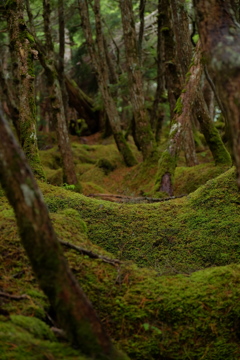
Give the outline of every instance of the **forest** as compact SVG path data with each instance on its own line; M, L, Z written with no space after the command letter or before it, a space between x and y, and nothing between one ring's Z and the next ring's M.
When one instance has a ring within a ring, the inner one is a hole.
M0 4L0 293L0 360L240 360L240 64L240 2L236 0L60 0L2 0Z

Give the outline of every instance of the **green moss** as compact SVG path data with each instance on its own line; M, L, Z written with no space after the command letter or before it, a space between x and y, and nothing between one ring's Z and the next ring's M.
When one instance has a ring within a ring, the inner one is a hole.
M10 319L14 324L19 326L26 330L37 338L40 339L44 339L52 341L56 341L56 339L53 333L50 329L45 323L38 319L33 317L29 317L20 315L11 315Z
M107 175L117 167L108 160L109 159L102 158L101 160L100 158L96 164L96 166L103 170L105 174L106 175Z
M17 325L12 322L8 321L0 321L0 349L1 359L6 360L20 360L24 359L29 360L55 359L70 360L87 360L87 357L81 356L78 351L74 350L67 344L60 344L60 343L47 340L40 339L35 337L35 334L32 334L25 329L21 326ZM33 324L35 320L30 318L29 319Z
M85 247L95 252L109 257L113 256L128 260L117 268L98 260L94 260L70 250L64 249L70 265L87 295L92 302L110 335L128 354L130 358L151 360L160 358L185 360L187 356L192 359L218 359L234 360L240 357L239 334L239 324L240 314L239 297L240 265L221 266L234 262L238 264L240 258L239 235L239 210L240 196L236 186L235 170L232 169L219 177L210 181L188 197L155 204L122 205L93 200L77 194L45 184L41 184L56 229L60 237ZM8 212L2 214L1 210L9 208L2 198L0 211L5 227L1 227L0 244L5 250L4 263L5 271L1 270L0 287L14 289L15 293L27 287L37 287L27 270L28 263L24 254L19 246L14 220ZM24 330L9 322L0 322L0 350L5 356L12 348L12 358L19 359L15 355L21 345L21 351L25 355L27 341L29 352L34 342L37 353L36 357L57 349L63 345L36 339ZM25 270L22 280L12 277L16 270L14 266ZM32 291L31 296L34 301L44 300L39 293ZM23 310L18 301L11 310L20 314ZM149 266L156 270L140 268L128 261L133 260L142 266ZM82 224L82 219L86 222L88 229L88 239ZM59 358L68 359L71 355L64 355L65 345ZM18 338L23 332L28 341ZM9 305L3 304L2 309L9 309ZM5 326L11 325L11 333ZM9 343L18 345L10 348Z
M181 97L179 97L176 102L175 108L174 109L174 113L179 114L179 116L182 112L183 104L182 106L182 101Z
M158 170L155 178L155 182L154 191L158 194L161 190L162 184L162 180L163 176L167 173L169 173L171 178L171 183L173 187L174 183L174 176L176 165L176 158L170 154L169 150L165 150L162 154L158 164Z

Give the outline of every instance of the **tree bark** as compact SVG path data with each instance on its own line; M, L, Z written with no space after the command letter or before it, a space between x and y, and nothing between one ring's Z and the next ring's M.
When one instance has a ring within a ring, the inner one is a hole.
M95 0L93 9L94 9L95 20L96 30L96 35L97 49L94 44L89 18L88 5L86 0L82 0L84 1L79 1L79 6L80 14L82 21L82 25L86 40L90 56L97 75L98 83L101 93L103 97L105 108L114 137L117 146L119 151L122 155L126 165L131 166L135 165L137 162L123 135L121 128L120 121L116 105L110 93L109 85L110 83L109 79L107 62L105 53L104 42L101 25L100 9L100 5L99 0Z
M137 143L136 145L140 147L144 159L146 159L152 155L155 150L156 145L153 133L152 132L149 116L145 106L144 87L138 54L137 37L131 0L120 0L121 17L122 17L123 34L125 47L126 62L128 74L130 95L134 118Z
M237 169L238 185L240 189L240 128L239 124L240 114L240 60L239 56L240 50L240 32L239 25L236 23L231 6L231 1L213 0L204 1L202 0L195 0L194 2L199 33L203 48L203 54L211 77L216 87L216 90L224 107L231 134L231 145Z
M158 0L158 13L157 36L157 87L154 100L150 114L150 120L153 132L154 132L156 142L158 143L160 139L160 135L164 118L164 113L162 109L158 109L163 101L163 96L165 88L164 69L164 46L162 30L163 25L162 6L162 0Z
M179 153L182 148L187 127L189 126L192 106L192 104L195 98L196 92L200 82L202 72L202 68L200 65L200 46L197 46L196 52L193 63L189 71L186 82L185 88L180 97L178 98L175 109L175 115L171 124L171 126L167 150L164 151L159 161L155 184L155 190L164 194L173 195L174 174L178 159Z
M40 160L37 143L36 128L36 110L34 88L34 76L33 62L37 57L37 51L33 49L34 41L26 27L23 15L24 7L23 0L14 0L6 4L6 11L9 35L10 37L10 46L12 54L14 83L16 84L16 96L18 99L17 108L18 106L19 117L18 122L14 121L15 125L17 122L17 133L19 136L19 140L22 147L36 176L45 181L45 175Z
M76 346L85 354L94 358L106 360L115 359L123 359L128 360L127 356L116 350L113 346L108 336L105 332L92 306L75 279L70 270L59 243L51 223L46 205L44 204L42 194L38 188L31 171L26 162L26 158L14 138L8 125L4 120L0 110L0 179L9 201L14 209L22 243L26 251L41 288L47 296L52 306L56 313L59 324L66 332L70 341Z
M209 110L203 96L202 92L199 88L195 98L194 105L195 113L198 120L200 124L201 130L209 147L214 159L216 165L227 165L231 166L232 162L231 157L224 145L220 135L210 115Z
M49 88L49 91L51 95L51 103L54 116L55 115L57 126L56 130L57 134L58 144L62 159L63 171L63 179L65 183L77 185L77 191L81 191L81 187L77 179L73 161L73 157L70 143L69 138L65 113L61 87L57 71L57 67L54 56L54 48L51 34L50 21L50 15L51 11L50 4L49 0L43 0L43 6L44 30L46 42L46 57L41 51L40 56L40 60L43 67L45 71Z

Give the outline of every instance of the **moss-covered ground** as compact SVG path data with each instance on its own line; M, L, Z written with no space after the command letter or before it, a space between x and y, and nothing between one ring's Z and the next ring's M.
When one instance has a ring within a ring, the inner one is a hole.
M176 176L175 189L176 194L187 194L183 197L151 204L120 204L85 197L91 192L117 193L135 196L141 194L153 195L151 191L157 166L143 163L130 169L125 168L113 144L88 145L76 143L73 148L80 180L83 185L85 196L52 184L39 183L49 210L56 232L61 239L108 257L121 259L122 263L118 267L80 254L73 250L64 249L72 270L96 309L106 329L116 344L126 351L131 359L196 360L240 360L240 244L239 240L240 218L240 196L236 186L234 169L216 167L210 162L191 168L178 167ZM0 201L0 359L14 360L31 359L85 359L79 349L72 349L66 340L57 336L50 328L57 326L47 300L39 289L19 239L14 214L1 191ZM61 171L57 149L53 147L41 154L49 181L50 172ZM1 296L1 291L16 295L28 295L20 301Z

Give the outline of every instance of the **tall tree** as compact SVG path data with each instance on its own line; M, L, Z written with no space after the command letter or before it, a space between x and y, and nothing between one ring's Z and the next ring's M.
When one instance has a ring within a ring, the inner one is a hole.
M105 51L104 40L102 29L100 10L100 4L99 0L95 0L93 9L94 9L96 32L96 47L94 43L89 16L88 2L85 0L79 0L79 8L82 21L82 25L88 48L89 53L97 76L99 86L103 99L106 111L116 144L127 166L132 166L137 163L133 154L124 137L121 127L120 119L115 102L110 92L109 86L110 82L106 55Z
M231 145L237 169L238 177L238 185L240 188L240 129L239 125L240 113L240 60L239 56L240 50L240 30L239 25L236 21L232 9L230 0L223 1L221 0L210 0L206 1L200 0L195 0L194 4L199 33L203 48L203 54L209 73L216 88L217 93L224 107L225 112L230 129L232 141Z
M153 133L151 128L150 119L145 104L144 87L138 52L137 39L132 4L132 0L120 0L120 5L122 21L123 33L125 48L126 62L128 74L130 94L130 98L133 111L136 143L141 150L145 160L152 155L155 150L156 145Z
M58 74L58 67L55 58L53 41L51 31L50 19L51 9L49 0L43 0L43 7L44 29L46 43L45 44L45 55L41 50L40 55L40 59L41 63L44 68L47 78L51 99L52 109L56 119L58 144L62 159L64 182L77 185L80 191L81 188L77 178L74 166L73 157L68 133L62 89ZM61 73L63 70L63 61L62 57L64 52L63 39L61 42L61 62L60 60ZM64 78L62 81L62 86L64 86ZM60 76L63 76L62 72Z
M17 100L15 103L18 109L18 121L14 121L21 145L36 176L41 179L45 179L45 177L41 163L37 144L36 127L36 109L34 87L34 67L33 62L37 57L38 53L34 47L34 41L27 29L23 15L24 11L24 0L13 0L6 3L5 11L7 20L10 42L10 49L12 57L12 61L13 75L15 87L15 96Z
M0 180L2 185L5 190L10 203L14 209L22 243L28 256L41 288L47 296L57 316L57 319L60 325L66 332L70 341L85 354L97 359L108 360L114 359L119 360L128 360L126 355L115 349L98 318L92 306L75 279L70 270L62 251L61 246L58 240L51 223L46 205L44 203L42 195L38 187L24 155L11 132L10 128L4 120L0 109Z

